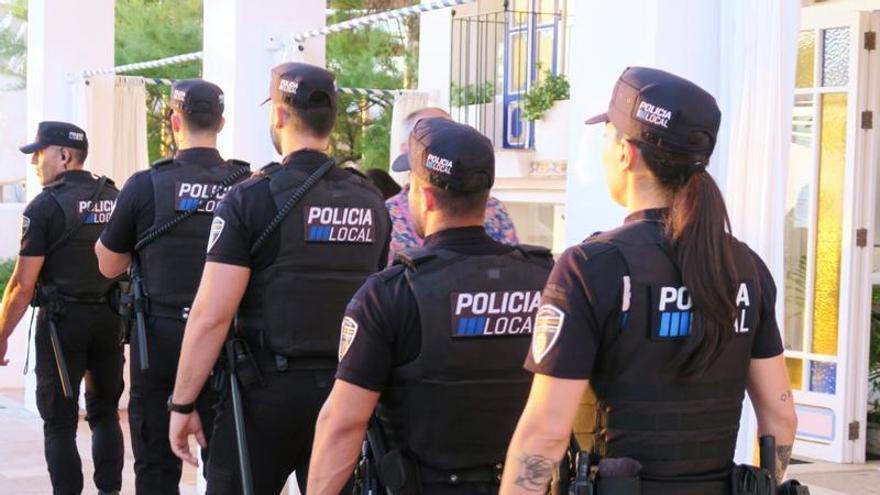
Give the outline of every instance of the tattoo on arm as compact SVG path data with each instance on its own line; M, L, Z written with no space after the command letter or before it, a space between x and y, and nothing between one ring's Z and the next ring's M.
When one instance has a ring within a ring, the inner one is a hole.
M782 393L779 400L782 402L787 402L793 398L793 392L790 390L787 391Z
M544 492L549 484L558 464L558 462L544 456L524 454L519 458L519 472L514 483L527 491L538 492Z
M776 476L777 482L781 483L783 479L791 458L792 450L792 445L776 446Z

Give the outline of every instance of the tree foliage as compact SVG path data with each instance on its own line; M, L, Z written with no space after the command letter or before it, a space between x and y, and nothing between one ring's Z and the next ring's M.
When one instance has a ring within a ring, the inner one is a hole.
M11 0L7 2L0 2L0 77L6 78L11 81L0 85L4 89L15 89L24 88L26 81L26 59L27 49L26 44L27 0Z

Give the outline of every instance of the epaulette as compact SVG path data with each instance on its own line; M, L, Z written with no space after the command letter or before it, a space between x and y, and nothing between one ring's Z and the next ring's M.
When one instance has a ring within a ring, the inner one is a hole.
M150 165L151 170L152 169L157 169L160 167L170 164L174 162L174 158L164 158L166 159L161 159L154 162Z
M528 256L544 257L548 257L552 258L552 253L550 249L544 246L524 244L520 244L514 247L524 254Z
M268 177L282 168L281 164L277 162L272 162L261 168L253 176Z
M362 172L354 167L344 167L344 170L348 171L354 175L358 176L363 179L368 180L370 179Z
M587 241L580 245L581 250L587 259L593 258L617 248L614 245L608 242L591 237Z
M396 253L394 259L394 264L397 265L399 264L404 266L409 269L415 269L418 265L436 257L436 254L432 252L432 250L422 247L412 247Z
M250 168L250 163L246 162L242 160L234 159L228 159L227 162L229 165L233 166Z
M585 243L596 238L602 234L603 234L603 231L596 231L582 241L584 243Z
M401 264L395 264L391 266L374 275L384 282L388 283L387 282L400 275L405 271L406 267Z

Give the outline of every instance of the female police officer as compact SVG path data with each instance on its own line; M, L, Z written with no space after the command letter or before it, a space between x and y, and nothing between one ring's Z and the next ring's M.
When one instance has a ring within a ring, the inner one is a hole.
M689 81L655 69L627 68L617 82L608 111L586 123L606 122L606 144L602 156L612 197L630 211L625 225L566 250L556 265L545 288L526 367L536 374L528 402L509 448L501 493L523 493L543 490L568 443L579 400L589 381L597 394L596 451L605 457L635 459L641 466L641 494L728 494L743 394L747 390L757 413L760 434L776 436L779 479L789 461L796 423L778 328L774 317L775 287L766 266L754 252L729 234L729 222L721 193L705 169L715 144L721 114L713 97Z

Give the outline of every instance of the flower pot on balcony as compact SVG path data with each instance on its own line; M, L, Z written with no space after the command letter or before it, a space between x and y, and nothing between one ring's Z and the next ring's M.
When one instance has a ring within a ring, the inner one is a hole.
M535 161L564 161L568 158L569 113L570 100L558 100L544 115L540 120L535 121L534 129L535 135Z

